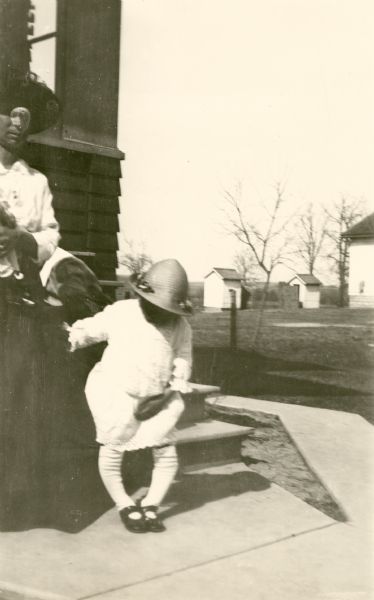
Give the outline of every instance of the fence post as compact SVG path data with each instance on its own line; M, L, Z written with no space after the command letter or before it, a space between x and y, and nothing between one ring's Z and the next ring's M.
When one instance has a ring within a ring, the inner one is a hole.
M236 317L236 310L237 312L236 303L236 291L232 289L229 290L230 296L230 348L235 349L237 345L237 338Z

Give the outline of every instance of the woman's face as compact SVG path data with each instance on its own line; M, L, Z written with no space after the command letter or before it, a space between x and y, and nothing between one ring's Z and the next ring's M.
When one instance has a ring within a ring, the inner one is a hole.
M21 146L26 139L30 124L31 116L29 110L24 107L15 107L10 112L9 116L4 114L0 114L0 146L1 146L10 151L14 150Z

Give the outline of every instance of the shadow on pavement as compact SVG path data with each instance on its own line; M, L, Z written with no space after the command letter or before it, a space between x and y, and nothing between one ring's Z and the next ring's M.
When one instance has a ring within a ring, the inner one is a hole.
M256 473L251 472L247 470L228 474L194 473L184 474L176 482L166 500L168 504L172 504L172 506L162 511L162 518L166 519L181 513L196 509L208 503L232 496L236 496L248 492L258 492L269 488L271 484L268 480Z

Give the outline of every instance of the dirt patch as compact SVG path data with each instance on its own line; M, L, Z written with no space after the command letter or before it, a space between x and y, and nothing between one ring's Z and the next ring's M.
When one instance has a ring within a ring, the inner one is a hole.
M219 385L222 393L259 399L356 413L374 424L374 334L372 309L319 309L313 310L279 311L270 310L265 312L261 336L255 352L251 347L254 332L258 318L256 310L237 311L237 349L230 348L230 317L228 313L196 314L191 320L194 337L194 363L193 382ZM251 470L276 483L335 519L344 520L344 515L295 447L279 419L274 415L252 414L225 414L221 412L217 418L255 427L253 436L248 437L243 448L243 458Z
M293 443L279 418L275 415L260 413L253 411L245 411L245 413L221 407L211 407L209 411L212 417L239 425L250 426L254 428L243 444L242 451L243 462L253 471L270 481L280 486L330 517L338 521L346 521L347 517L342 509L332 497L320 481L317 476L309 467Z

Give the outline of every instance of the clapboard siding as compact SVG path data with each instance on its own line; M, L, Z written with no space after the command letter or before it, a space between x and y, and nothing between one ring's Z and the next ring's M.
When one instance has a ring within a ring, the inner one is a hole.
M67 190L77 192L87 192L87 175L84 173L74 173L59 171L58 172L54 171L46 170L45 172L48 178L49 182L52 192L63 190Z
M110 177L119 180L121 177L121 167L120 162L104 156L96 156L94 155L91 161L90 168L90 172L93 174L98 174L105 177Z
M117 262L116 255L110 252L96 251L94 261L96 265L99 265L104 268L111 269L116 268L117 264Z
M89 205L89 196L85 193L70 191L54 191L53 198L53 205L56 211L57 209L64 210L74 212L87 212Z
M120 185L118 179L113 179L98 175L94 175L90 174L88 180L88 191L95 194L114 196L118 197L120 194Z
M119 228L118 220L121 168L119 158L90 153L34 143L29 143L25 157L30 165L45 173L48 178L51 190L54 197L53 203L60 226L61 238L60 246L69 251L93 251L96 257L90 258L90 265L100 279L114 280L116 276L118 240L117 235Z
M117 236L109 233L101 233L93 231L88 231L87 236L87 247L89 250L96 251L102 250L111 251L116 251L118 248L118 243Z
M119 206L119 201L117 196L102 196L94 194L88 195L88 202L89 210L101 213L113 213L118 214L120 209Z
M73 251L82 251L86 250L87 246L87 235L84 233L73 233L61 231L61 239L59 245L66 250Z
M81 213L75 212L73 213L69 211L61 210L55 210L56 217L59 223L61 231L72 232L81 232L87 230L87 213Z
M118 218L116 214L105 214L97 212L89 212L88 215L88 229L101 232L109 232L114 233L119 231L119 223Z

